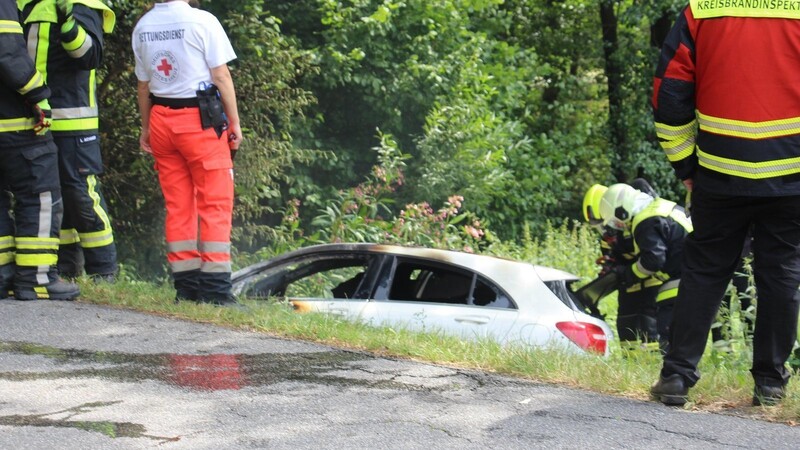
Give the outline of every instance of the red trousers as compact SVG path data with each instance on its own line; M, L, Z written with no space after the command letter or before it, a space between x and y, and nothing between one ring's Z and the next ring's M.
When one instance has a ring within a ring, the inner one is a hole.
M150 113L150 141L166 206L166 239L168 247L168 260L173 273L200 270L200 291L210 290L223 295L230 291L230 239L234 193L233 168L226 132L219 138L213 128L202 130L198 108L194 107L175 109L155 104ZM210 285L203 286L203 278L210 280Z

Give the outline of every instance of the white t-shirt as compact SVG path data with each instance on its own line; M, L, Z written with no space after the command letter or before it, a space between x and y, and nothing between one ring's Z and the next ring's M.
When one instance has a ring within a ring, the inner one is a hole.
M135 58L135 74L140 81L149 81L150 92L156 96L167 98L189 98L196 97L196 91L200 89L202 83L211 83L211 69L223 65L237 57L219 21L209 12L194 8L184 1L173 1L166 3L158 3L138 21L132 35L132 45Z

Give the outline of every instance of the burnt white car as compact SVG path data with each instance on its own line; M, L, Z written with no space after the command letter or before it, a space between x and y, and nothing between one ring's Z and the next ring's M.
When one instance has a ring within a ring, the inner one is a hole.
M236 271L232 276L234 292L241 297L263 299L271 297L285 298L300 312L313 311L332 314L378 326L401 327L416 331L440 332L469 339L490 339L499 343L541 347L558 347L577 352L593 352L608 355L612 332L603 320L588 313L585 306L569 287L579 277L557 269L483 255L435 249L373 244L324 244L299 249Z

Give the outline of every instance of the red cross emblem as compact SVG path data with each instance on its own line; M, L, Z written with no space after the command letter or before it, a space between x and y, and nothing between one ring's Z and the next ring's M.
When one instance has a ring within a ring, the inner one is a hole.
M169 64L166 58L162 58L161 60L161 64L155 68L158 70L164 72L165 76L169 78L170 72L173 68L173 66Z

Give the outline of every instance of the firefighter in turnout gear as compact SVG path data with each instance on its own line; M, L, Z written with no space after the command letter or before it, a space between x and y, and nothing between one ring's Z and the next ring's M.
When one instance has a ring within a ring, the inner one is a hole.
M657 350L659 338L656 317L656 297L662 281L657 278L651 277L617 289L618 306L616 324L618 336L623 349L647 348ZM620 268L629 266L635 262L633 235L627 230L622 232L604 227L600 214L600 203L603 195L609 189L605 186L596 184L589 189L584 198L583 207L584 219L601 233L600 241L601 255L597 262L602 267L597 277L601 277Z
M667 158L691 195L691 213L694 231L686 241L683 276L675 308L676 321L672 325L671 349L665 356L659 379L651 388L651 395L665 404L682 405L687 401L689 389L700 379L698 366L706 346L709 332L726 289L740 259L747 234L752 230L753 271L758 299L755 324L751 372L754 382L753 405L770 405L782 399L791 374L786 365L797 336L800 276L800 84L796 83L800 65L800 14L791 2L707 2L692 0L681 12L665 40L655 74L652 101L656 131Z
M135 58L135 70L138 80L137 97L142 120L140 147L154 157L167 212L166 223L167 256L174 281L177 300L187 300L220 305L237 305L231 290L230 240L234 194L233 156L242 140L234 84L227 64L237 57L219 21L209 12L194 8L185 0L172 0L157 4L139 20L133 32L132 41Z
M60 223L63 208L58 174L57 150L49 133L50 117L48 98L51 93L27 52L15 0L0 0L0 106L0 197L0 297L5 297L10 291L19 300L53 299L70 301L79 295L78 286L59 280L56 268ZM9 213L12 203L6 190L13 195L13 215Z
M656 316L659 338L659 345L662 351L667 351L670 345L669 336L669 328L672 318L673 307L681 272L683 242L692 229L691 223L680 206L673 202L644 193L627 184L620 183L610 186L603 196L600 203L600 214L605 226L622 234L629 232L633 239L635 261L629 265L615 267L623 286L630 286L650 278L655 278L663 282L657 289L656 302Z
M106 202L102 193L98 176L103 172L98 125L98 107L96 95L96 70L101 64L103 53L103 34L113 32L116 15L100 0L17 0L21 15L29 52L51 90L52 123L51 131L59 153L60 179L64 204L64 212L60 240L58 269L62 275L72 278L79 276L84 271L96 280L112 281L117 271L117 254Z

